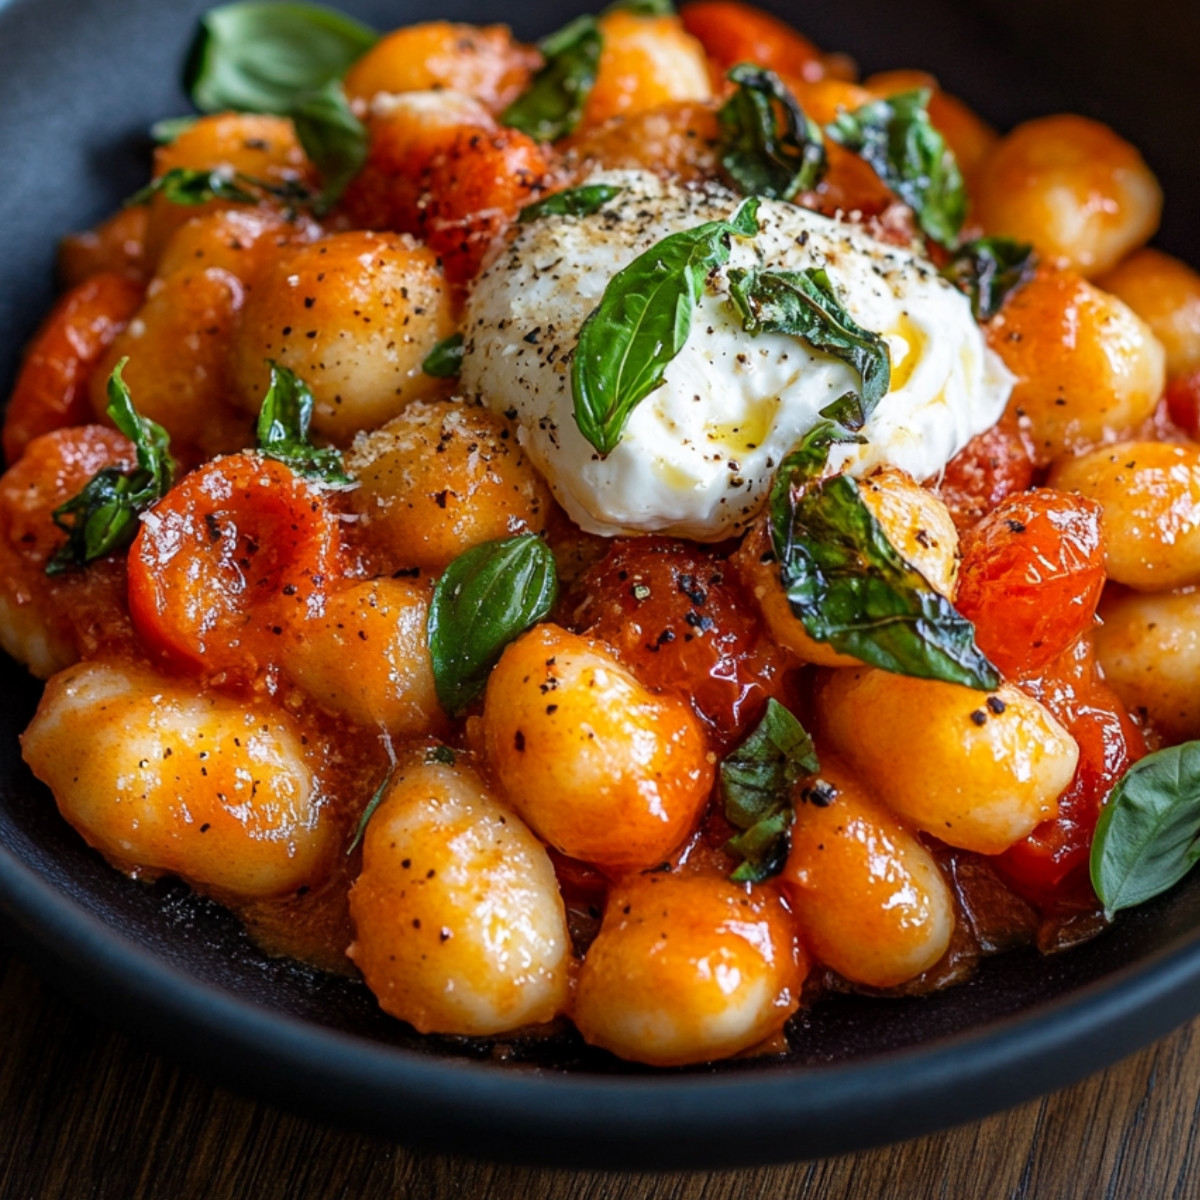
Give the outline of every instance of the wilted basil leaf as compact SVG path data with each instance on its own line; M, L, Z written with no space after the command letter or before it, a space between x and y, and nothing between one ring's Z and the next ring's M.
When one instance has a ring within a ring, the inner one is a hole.
M361 169L367 157L369 139L365 127L351 110L340 81L335 79L329 81L319 89L300 98L289 112L304 150L321 175L322 188L317 207L318 214L327 211L341 195L347 185Z
M734 270L729 271L731 299L741 315L744 329L753 336L765 331L798 336L816 350L836 357L860 373L861 393L848 393L821 412L851 430L860 429L890 388L890 354L885 339L857 325L841 303L825 270L811 268L800 271Z
M1200 740L1153 752L1133 765L1117 783L1100 813L1092 845L1090 867L1092 884L1109 917L1119 910L1139 905L1174 886L1200 859Z
M1035 272L1036 260L1032 246L1002 236L976 239L963 245L941 274L970 298L973 313L977 321L988 320L998 312L1008 295L1029 280Z
M270 383L262 404L257 425L257 444L262 454L284 463L299 475L328 486L341 488L353 486L355 481L345 472L341 453L335 449L314 447L307 437L314 406L314 398L308 386L289 369L269 360Z
M914 210L920 228L935 242L950 249L956 246L966 212L966 190L956 161L941 134L933 127L928 115L929 89L921 89L870 102L852 112L841 113L825 130L831 138L866 161L884 183Z
M714 221L664 237L610 279L599 305L582 324L571 368L575 419L585 438L604 456L614 449L633 410L652 391L662 384L665 369L685 345L704 281L710 271L728 261L730 237L752 237L757 231L757 198L746 199L729 221Z
M137 413L121 374L128 360L123 358L112 371L107 384L109 418L135 446L138 467L128 472L109 466L96 473L77 495L53 511L53 520L69 537L47 562L46 573L53 576L86 564L130 543L136 534L139 515L164 495L172 484L174 467L169 452L169 436L161 426Z
M452 716L460 715L484 689L489 673L510 641L548 616L557 600L558 584L554 557L545 543L533 533L482 543L452 561L434 587L427 624L427 636L433 667L435 685L441 706Z
M313 4L251 0L211 9L202 18L185 66L184 85L201 112L241 111L288 115L299 100L341 77L352 64L375 45L379 36L366 26L341 13Z
M500 118L503 124L515 128L539 141L555 141L573 131L581 118L584 106L594 84L602 48L603 38L595 19L590 16L581 16L540 42L538 47L546 61L533 78L530 88L505 109Z
M791 712L772 698L759 725L720 765L720 785L726 818L742 832L727 842L727 849L744 859L729 878L739 882L758 882L781 871L788 854L788 832L795 816L790 792L798 781L820 769L811 737Z
M745 194L790 201L797 193L813 189L826 172L827 160L821 128L806 115L775 72L743 62L730 70L727 77L738 86L718 112L721 133L720 152L722 166Z
M426 374L436 378L454 378L460 374L463 356L463 334L455 333L437 343L423 361L422 370Z
M528 223L548 215L587 216L597 211L622 191L622 187L606 184L592 184L557 192L543 199L526 206L520 212L519 223Z
M258 204L261 198L260 194L250 191L242 184L255 182L225 169L207 170L172 168L125 200L125 207L147 204L158 194L173 204L184 206L198 206L217 199L235 203Z
M896 550L864 501L856 481L845 474L811 485L819 440L786 459L770 495L771 540L789 605L809 636L868 664L898 674L945 681L981 690L997 688L1001 676L975 644L973 626ZM826 450L832 438L826 426Z

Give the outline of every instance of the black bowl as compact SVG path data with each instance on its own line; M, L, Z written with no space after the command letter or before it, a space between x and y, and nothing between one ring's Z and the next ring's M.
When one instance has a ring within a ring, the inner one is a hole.
M137 885L116 874L82 844L20 762L17 742L39 690L14 664L2 662L0 676L10 691L0 728L0 926L85 1003L170 1055L228 1084L339 1123L458 1151L551 1164L696 1167L758 1163L832 1154L963 1122L1069 1082L1130 1052L1200 1010L1200 878L1124 918L1099 940L1051 960L1026 951L990 960L967 985L921 1000L830 999L798 1017L789 1058L668 1072L633 1067L585 1048L572 1035L511 1047L501 1062L467 1041L422 1038L380 1015L365 988L262 956L229 915L173 884ZM21 345L51 301L55 238L104 215L145 179L150 121L187 110L175 80L201 0L0 0L0 247L0 388L11 384ZM1066 109L1103 117L1144 148L1168 189L1164 245L1200 261L1200 242L1188 224L1200 192L1200 94L1187 90L1200 44L1193 1L1137 5L1092 3L1086 33L1070 29L1068 2L842 0L834 11L803 12L804 29L826 48L848 50L867 68L924 66L1001 126L1037 113ZM428 16L428 5L357 0L344 6L382 28ZM530 38L560 24L569 12L548 0L533 0L514 23ZM473 20L512 20L503 4L464 2L448 15Z

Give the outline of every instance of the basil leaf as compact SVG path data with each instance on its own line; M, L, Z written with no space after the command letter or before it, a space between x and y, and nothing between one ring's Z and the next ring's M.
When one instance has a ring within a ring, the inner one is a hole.
M151 125L150 130L151 137L157 145L166 145L172 143L183 133L192 127L199 118L193 115L188 115L171 118L164 118Z
M107 414L121 432L135 444L137 468L127 472L108 466L96 473L77 495L53 511L53 522L69 536L48 561L45 574L55 576L84 565L129 544L136 534L139 515L164 495L173 481L174 466L169 451L169 435L161 426L137 413L121 374L128 360L124 358L114 367L107 384L109 404Z
M315 207L319 215L329 210L362 167L367 158L369 138L365 127L352 111L340 81L333 78L320 88L301 97L289 111L304 150L316 167L322 179L322 192Z
M432 661L436 691L442 707L452 716L460 715L484 689L489 674L508 643L549 615L558 599L558 581L553 554L537 535L529 534L484 543L469 550L452 562L434 587L427 624L427 638Z
M341 13L313 4L251 0L211 9L203 17L188 55L183 84L201 112L240 111L286 114L304 97L341 77L352 64L375 45L379 36L366 26Z
M539 141L555 141L573 131L581 118L584 106L595 82L603 41L595 17L581 16L538 43L545 62L533 78L530 88L507 107L500 117L501 123L519 130Z
M342 456L336 449L314 447L307 437L315 400L309 387L290 370L269 359L270 383L261 406L257 427L257 447L263 455L284 463L299 475L329 486L342 488L354 485L354 481L344 470Z
M1002 237L986 237L966 243L940 273L970 298L973 313L977 321L987 321L998 312L1008 295L1028 281L1037 269L1033 246Z
M632 412L647 395L662 384L666 368L684 346L691 330L693 313L708 273L728 261L730 237L752 237L757 231L757 198L746 199L729 221L714 221L665 237L611 278L597 308L588 316L581 327L571 367L575 419L585 438L604 456L614 449Z
M603 184L592 184L561 191L524 207L520 212L519 223L528 223L547 215L562 215L578 217L590 215L596 212L624 189L618 186Z
M727 76L737 88L717 112L720 129L720 160L725 170L745 194L790 201L797 193L814 189L828 167L821 127L808 117L775 72L745 62L731 69Z
M744 329L753 336L768 331L798 336L815 349L840 359L860 374L861 393L848 393L820 412L851 430L860 429L890 388L890 353L885 339L857 325L841 303L825 270L810 268L802 271L742 270L734 269L729 272L731 300L741 315Z
M885 184L913 209L921 230L938 244L950 248L956 246L966 213L966 191L959 167L941 134L933 127L928 115L929 89L921 89L870 102L852 112L843 112L826 127L826 133L845 148L863 158Z
M812 739L792 713L772 698L758 727L720 764L720 787L726 818L742 832L728 841L726 849L744 859L729 877L737 882L758 882L780 872L788 854L788 832L794 818L791 796L792 789L799 780L818 771L819 766Z
M618 0L604 9L604 15L616 12L624 12L641 17L674 16L677 10L671 0Z
M890 543L883 528L864 503L857 482L842 474L805 489L797 498L788 474L797 465L789 458L771 496L771 535L781 580L791 608L811 638L871 665L898 674L944 681L980 690L992 690L1000 684L1000 675L976 645L973 626Z
M1184 877L1200 858L1200 740L1153 752L1133 765L1118 782L1101 811L1091 848L1090 869L1092 884L1108 915L1140 904L1164 892Z
M238 180L244 178L224 169L206 170L198 169L172 168L126 199L124 207L131 207L148 203L159 194L173 204L184 206L198 206L217 199L236 203L257 204L261 197L241 186Z
M460 374L463 356L463 334L455 333L437 343L423 361L422 370L426 374L436 378L454 378Z

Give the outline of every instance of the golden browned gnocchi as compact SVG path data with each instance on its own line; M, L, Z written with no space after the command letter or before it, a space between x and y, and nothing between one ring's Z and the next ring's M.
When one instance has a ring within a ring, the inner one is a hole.
M466 762L454 762L455 755L417 747L397 768L364 836L362 871L349 896L356 937L348 951L385 1010L423 1031L485 1036L552 1019L567 1003L570 941L562 902L548 854L515 813L500 803Z
M194 885L237 898L273 896L315 883L328 871L338 836L321 776L323 746L286 713L267 703L249 704L233 697L197 694L193 688L127 663L96 660L72 667L54 677L23 740L23 752L32 770L53 790L70 822L115 865L139 874L175 873Z
M796 940L789 914L772 887L749 893L719 877L662 872L630 876L610 893L601 930L584 961L573 1005L573 1017L585 1039L622 1057L664 1067L723 1058L749 1048L778 1031L797 1006L808 963Z

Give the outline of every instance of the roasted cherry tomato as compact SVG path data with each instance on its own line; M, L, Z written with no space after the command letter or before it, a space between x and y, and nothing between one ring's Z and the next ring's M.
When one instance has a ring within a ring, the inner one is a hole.
M961 613L975 623L977 644L1004 674L1014 678L1026 677L1051 662L1091 625L1105 577L1103 543L1100 530L1100 505L1087 499L1046 488L1010 496L963 536L962 559L956 605Z
M684 541L650 537L616 541L604 559L588 571L576 587L583 598L574 616L579 628L611 645L643 684L688 701L722 743L734 742L760 715L769 696L779 694L783 659L763 634L750 601L722 560Z
M148 648L175 665L198 671L249 674L273 661L277 641L289 627L322 610L327 589L342 573L337 519L320 492L280 463L248 453L214 459L183 479L146 517L129 555L129 601L135 627Z
M30 346L5 414L3 441L6 460L14 463L34 437L59 428L87 423L92 419L88 388L89 378L101 357L140 306L144 287L123 274L105 273L91 277L68 292L52 310Z
M1165 397L1170 418L1186 435L1194 440L1200 440L1200 368L1187 374L1170 379L1167 384Z
M1020 685L1039 699L1067 729L1079 745L1080 758L1073 781L1059 799L1058 816L1037 826L1029 836L1012 846L994 861L1020 895L1045 906L1067 885L1085 884L1092 839L1099 813L1113 787L1130 766L1147 752L1142 732L1132 721L1115 694L1096 671L1090 637L1084 636L1037 677Z
M769 68L782 76L813 80L823 78L825 71L820 54L814 44L776 17L755 7L732 0L696 0L682 7L680 14L685 29L700 41L711 63L716 83L722 82L726 71L737 63L748 62Z
M1011 495L1025 491L1033 483L1034 465L1024 438L1015 420L1005 417L996 425L973 438L946 466L937 490L962 534Z

